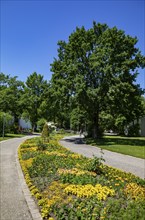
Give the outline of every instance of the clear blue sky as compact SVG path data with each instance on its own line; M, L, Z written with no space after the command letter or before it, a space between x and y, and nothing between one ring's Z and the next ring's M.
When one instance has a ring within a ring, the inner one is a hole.
M39 1L31 0L33 1L24 0L26 1L1 0L1 72L14 76L18 76L18 79L25 81L28 76L35 71L43 75L45 79L50 80L51 78L50 65L53 61L54 57L57 57L57 44L58 40L67 40L69 35L75 30L76 26L80 27L84 25L86 29L91 28L93 20L102 23L107 23L109 27L117 26L117 28L125 31L125 33L138 38L139 41L137 46L145 56L145 0L120 0L85 1L81 0L79 1L75 0L71 1L54 1L44 0ZM145 87L145 74L144 70L141 70L136 82L143 88Z

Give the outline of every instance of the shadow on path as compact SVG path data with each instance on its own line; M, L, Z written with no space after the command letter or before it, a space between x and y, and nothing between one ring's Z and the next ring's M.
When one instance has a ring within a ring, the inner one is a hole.
M81 137L74 137L72 138L68 138L64 139L65 142L69 142L75 144L85 144L84 139Z

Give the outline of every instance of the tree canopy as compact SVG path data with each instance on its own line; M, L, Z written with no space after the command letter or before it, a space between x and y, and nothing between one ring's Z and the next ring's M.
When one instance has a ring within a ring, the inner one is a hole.
M102 24L94 22L90 29L85 29L85 27L77 27L68 37L68 41L58 41L58 55L51 64L52 78L48 83L41 74L33 73L28 77L25 83L18 80L17 77L11 77L2 73L0 75L0 112L11 114L17 124L18 118L23 117L31 121L32 126L35 131L37 124L43 124L44 121L52 121L62 128L70 128L76 130L87 130L88 134L95 138L99 138L105 129L112 129L118 132L123 132L125 126L145 115L144 99L142 97L145 91L138 86L136 81L140 68L145 68L145 58L137 47L138 39L125 34L124 30L120 30L115 27L111 28L106 24Z
M45 80L44 79L43 75L39 74L38 74L35 72L34 71L27 79L25 85L25 90L24 94L22 98L24 105L25 103L25 108L23 114L24 118L28 118L31 122L34 131L35 129L36 131L38 120L42 118L41 114L39 112L40 107L42 103L44 100L45 93L47 89L48 85L47 81Z
M74 106L78 106L87 113L91 125L92 135L95 139L100 136L101 132L100 116L102 112L110 113L116 118L124 116L124 124L138 118L142 114L141 95L143 91L135 82L138 73L137 71L139 67L144 69L145 63L145 57L142 56L138 48L136 48L137 39L125 34L125 32L116 28L117 27L110 28L105 24L96 24L94 21L93 27L87 30L84 27L78 28L70 35L67 42L63 41L58 41L58 57L52 64L52 85L55 89L56 93L61 94L60 102L66 103L71 102L73 96Z
M18 81L16 75L15 77L11 77L8 75L6 75L2 73L0 75L0 111L7 112L8 112L13 116L15 121L17 122L19 116L20 116L22 112L23 106L21 102L21 97L24 92L24 83L21 81L19 79Z

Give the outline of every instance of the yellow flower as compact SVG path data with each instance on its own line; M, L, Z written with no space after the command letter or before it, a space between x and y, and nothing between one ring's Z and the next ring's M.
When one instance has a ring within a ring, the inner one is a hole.
M131 198L136 200L141 199L145 200L145 188L142 187L135 183L128 183L126 186L125 190L124 191L127 197L131 197Z
M93 176L96 176L96 173L82 170L77 168L72 168L74 169L58 169L58 173L61 174L72 174L78 176L86 174Z
M75 185L71 184L67 186L64 190L65 192L69 194L70 193L82 198L83 197L88 197L86 198L96 195L99 201L100 200L106 200L107 196L113 196L115 193L115 191L106 186L101 186L100 184L96 184L95 186L90 185L92 184L82 185Z
M115 186L119 186L119 183L115 183Z

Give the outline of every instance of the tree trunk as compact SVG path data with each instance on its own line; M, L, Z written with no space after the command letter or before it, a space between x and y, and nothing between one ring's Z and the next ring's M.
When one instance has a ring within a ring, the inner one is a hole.
M19 131L19 120L18 115L14 114L14 126L13 130L14 128L14 133L16 133L16 135Z
M19 118L15 113L14 118L14 122L18 127L19 123Z
M96 139L100 138L101 135L99 123L99 112L95 112L94 114L93 121L93 127L92 136L95 140Z
M31 121L32 125L32 129L34 133L35 132L37 131L37 123L35 122L32 123Z

